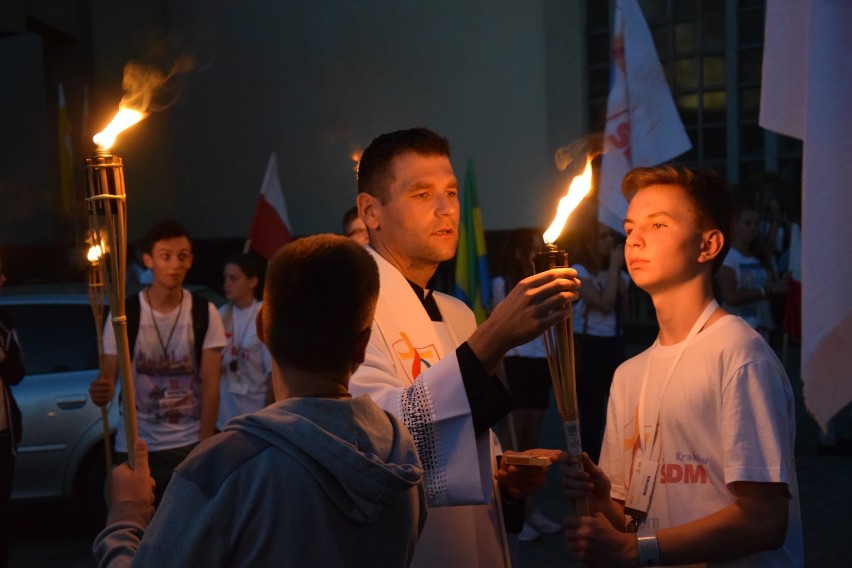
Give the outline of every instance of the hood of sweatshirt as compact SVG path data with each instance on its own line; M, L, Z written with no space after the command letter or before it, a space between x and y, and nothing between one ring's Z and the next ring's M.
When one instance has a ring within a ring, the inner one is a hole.
M367 395L351 399L295 398L278 402L258 412L233 419L224 430L239 430L261 439L298 461L314 478L342 514L356 522L368 523L388 505L397 501L422 481L423 471L412 438L401 422L382 410Z

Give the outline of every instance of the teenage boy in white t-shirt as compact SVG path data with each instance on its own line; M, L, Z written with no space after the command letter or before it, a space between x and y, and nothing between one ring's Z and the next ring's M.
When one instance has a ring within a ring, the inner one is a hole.
M187 232L178 222L167 220L152 227L146 235L143 262L152 272L152 283L138 294L139 309L132 323L128 308L128 332L132 325L136 331L131 351L138 433L148 444L152 476L156 482L156 495L158 504L169 481L173 470L200 441L214 435L219 403L221 351L226 344L224 329L219 313L215 306L183 288L185 277L192 264L192 245ZM103 405L112 401L118 372L118 359L114 331L108 317L103 339L104 353L101 375L90 385L90 395L94 404ZM192 306L194 300L207 303L207 327L203 337L196 337ZM118 464L127 458L127 450L123 419L118 425L115 444ZM196 361L196 342L201 342L200 360Z
M670 166L631 169L622 182L623 193L630 203L624 225L626 234L625 259L633 281L652 296L661 333L652 347L620 366L613 380L600 467L583 454L583 471L575 467L576 459L563 454L563 487L568 498L588 498L593 516L565 519L569 549L588 566L647 566L707 563L712 566L803 566L803 552L800 511L794 459L795 418L792 390L782 366L768 344L740 318L729 314L715 304L711 287L712 273L721 263L729 246L733 215L733 199L729 188L717 173Z

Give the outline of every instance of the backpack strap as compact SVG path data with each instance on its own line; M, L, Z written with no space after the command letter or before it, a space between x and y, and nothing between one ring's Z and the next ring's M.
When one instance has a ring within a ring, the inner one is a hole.
M131 359L133 358L135 345L140 325L141 315L141 306L139 293L127 297L125 300L125 313L127 326L128 342Z
M209 326L209 303L207 299L193 293L191 293L192 301L191 311L194 339L194 345L196 370L200 372L201 358L204 340Z

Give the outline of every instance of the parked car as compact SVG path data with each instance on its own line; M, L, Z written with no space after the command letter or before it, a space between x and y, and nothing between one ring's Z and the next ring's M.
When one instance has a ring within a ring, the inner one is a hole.
M12 493L12 501L51 500L76 497L93 514L104 508L102 495L105 470L102 420L100 409L89 401L88 387L98 374L98 357L95 324L85 285L37 285L5 288L0 296L0 308L13 318L23 352L26 376L12 391L22 412L22 437L18 450ZM117 406L114 402L108 409L110 428L113 433L119 416Z
M23 352L26 376L12 391L22 411L23 422L11 498L14 502L74 499L95 519L105 512L103 493L105 470L103 422L100 409L90 401L88 387L98 374L98 356L95 324L85 284L7 286L0 294L0 308L13 318ZM110 431L113 436L119 419L118 393L108 409ZM187 286L219 305L225 300L205 288ZM109 312L105 305L104 316Z

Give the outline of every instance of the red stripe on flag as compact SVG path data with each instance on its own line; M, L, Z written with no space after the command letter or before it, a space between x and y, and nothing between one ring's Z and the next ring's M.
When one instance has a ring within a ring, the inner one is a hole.
M268 261L280 247L292 240L290 229L280 217L273 206L261 195L258 200L249 232L250 247Z

